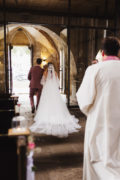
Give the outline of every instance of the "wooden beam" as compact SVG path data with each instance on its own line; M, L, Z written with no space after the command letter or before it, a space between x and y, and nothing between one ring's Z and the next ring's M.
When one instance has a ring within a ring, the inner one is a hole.
M16 5L18 5L18 0L14 0Z
M107 19L108 9L108 0L105 0L104 9L104 15Z
M71 0L68 0L68 21L67 34L67 38L68 52L68 88L67 101L68 108L70 105L70 47L71 49L70 45L71 47L70 34L70 24L71 20L70 22L71 18L70 16L71 10Z
M7 53L6 38L6 0L3 0L3 10L4 24L4 64L5 78L5 94L8 94L8 72L7 69L8 71L7 66L8 66L7 59Z
M57 12L49 11L34 9L28 9L23 7L19 8L15 7L17 8L11 7L6 7L6 13L17 13L17 14L19 13L24 14L24 13L29 15L31 14L32 16L36 15L40 15L53 16L57 16L68 17L68 15L71 17L82 17L89 18L93 18L98 19L96 18L101 19L106 19L106 16L103 14L102 14L99 16L98 16L95 14L94 16L88 15L84 15L76 13L68 12L69 11L63 12ZM112 16L107 16L107 19L111 19L115 18L111 15ZM3 12L3 7L0 7L0 12Z
M120 31L120 0L115 0L115 10L116 8L114 19L115 17L115 22L114 20L115 24L114 22L115 31L115 35L118 36Z

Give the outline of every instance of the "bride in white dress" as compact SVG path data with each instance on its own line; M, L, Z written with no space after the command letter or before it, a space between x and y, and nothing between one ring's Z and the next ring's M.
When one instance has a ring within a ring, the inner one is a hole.
M57 74L54 69L54 67L52 63L49 63L48 66L47 73L44 73L43 77L41 81L41 84L43 84L43 88L40 100L36 114L34 120L35 122L30 128L31 131L37 133L41 133L49 135L52 135L60 137L67 137L69 133L78 132L81 127L78 123L79 120L74 117L76 116L71 115L64 101L63 100L59 91L59 81L57 75Z

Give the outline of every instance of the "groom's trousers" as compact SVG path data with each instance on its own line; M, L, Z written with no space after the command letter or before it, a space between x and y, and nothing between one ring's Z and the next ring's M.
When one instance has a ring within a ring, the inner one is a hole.
M31 108L35 108L34 99L34 95L36 95L36 109L37 109L39 102L41 94L42 88L38 89L39 88L30 88L30 98Z

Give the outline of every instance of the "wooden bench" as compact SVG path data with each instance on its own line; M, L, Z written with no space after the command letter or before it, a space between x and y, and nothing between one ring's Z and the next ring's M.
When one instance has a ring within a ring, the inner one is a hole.
M18 133L17 135L13 134L12 136L12 132L9 131L10 135L0 135L0 180L26 180L27 161L27 141L29 133L30 132L28 132L24 134L22 133L23 134Z

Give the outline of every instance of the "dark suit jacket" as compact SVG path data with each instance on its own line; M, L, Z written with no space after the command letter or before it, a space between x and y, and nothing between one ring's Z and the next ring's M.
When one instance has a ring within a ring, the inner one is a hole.
M41 86L40 82L44 71L40 66L35 66L31 67L31 68L29 72L28 77L28 78L30 81L30 88L36 88L41 89L42 84Z

